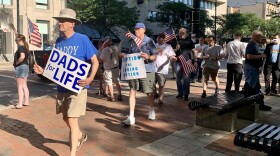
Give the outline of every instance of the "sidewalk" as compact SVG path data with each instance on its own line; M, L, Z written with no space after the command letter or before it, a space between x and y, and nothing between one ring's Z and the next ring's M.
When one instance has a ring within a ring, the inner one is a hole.
M233 144L234 133L230 133L201 127L195 125L195 112L190 111L187 106L188 102L174 98L177 94L176 89L176 82L173 80L168 80L166 86L166 94L163 107L156 107L157 120L153 121L147 120L147 116L148 108L146 104L146 95L141 93L137 93L136 120L136 125L131 127L123 127L120 123L128 113L128 87L126 83L122 85L124 97L122 102L109 102L102 96L95 95L96 87L89 90L88 99L87 112L85 116L80 119L80 126L82 131L88 135L88 139L77 154L79 156L105 156L118 155L129 156L170 155L192 155L218 156L225 155L267 155L264 153L250 150L243 148L235 147ZM68 137L69 132L65 123L63 122L61 114L55 115L55 96L54 94L44 98L40 98L32 101L30 106L20 110L11 108L0 112L0 156L38 156L57 155L61 156L69 154ZM276 124L280 124L279 114L280 108L278 104L279 97L271 96L266 96L265 101L268 105L273 106L273 110L269 112L260 112L260 120L257 122L264 122ZM194 83L191 87L190 101L200 98L202 90L201 83ZM221 83L221 88L224 88L226 80L226 72L221 72L219 76ZM210 82L208 94L214 93L214 84Z
M13 66L13 63L12 62L8 62L0 61L0 70L5 70L3 69L8 70L15 68Z

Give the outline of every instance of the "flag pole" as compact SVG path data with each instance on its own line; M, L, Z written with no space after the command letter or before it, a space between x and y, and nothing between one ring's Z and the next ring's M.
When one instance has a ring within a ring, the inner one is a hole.
M32 51L31 49L32 52L33 58L34 63L37 64L35 56L34 49L33 45L30 43L28 44L31 45L32 49L31 47ZM32 34L28 33L29 39L30 42L30 35Z
M37 64L34 51L33 46L32 44L32 48L33 60L35 64ZM31 44L30 43L30 45L31 45Z
M140 50L140 53L143 53L139 46L137 44L133 38L131 38L134 42L136 44L137 47ZM128 33L133 34L128 30ZM137 36L136 36L134 34L133 35L138 38ZM130 37L129 38L130 38Z

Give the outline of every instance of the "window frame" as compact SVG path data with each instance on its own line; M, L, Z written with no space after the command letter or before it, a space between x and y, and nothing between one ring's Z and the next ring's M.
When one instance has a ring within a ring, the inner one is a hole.
M43 9L48 10L49 8L49 0L44 0L47 2L45 3L41 3L36 1L38 0L35 1L36 9Z
M41 37L42 45L44 46L46 42L46 41L50 40L50 21L46 20L36 20L36 24L38 25L38 28L40 24L47 24L47 34L43 33L45 34L42 33L41 32L39 27L40 34L41 33ZM47 35L47 38L44 38L44 35Z

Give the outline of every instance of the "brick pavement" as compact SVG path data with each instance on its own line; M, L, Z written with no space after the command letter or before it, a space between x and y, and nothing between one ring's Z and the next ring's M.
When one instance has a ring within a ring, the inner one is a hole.
M88 140L77 154L83 156L102 155L187 155L266 155L263 153L233 146L233 141L234 133L226 133L195 126L195 113L187 109L187 102L175 98L176 94L176 88L175 81L169 80L167 84L165 103L163 106L156 108L157 120L153 121L147 120L147 113L148 109L146 105L145 94L137 93L136 120L136 125L132 127L128 128L123 127L120 123L128 112L128 88L126 84L123 84L124 94L123 102L109 102L101 96L95 95L96 89L89 90L87 110L87 114L80 119L80 126L85 133L89 136ZM53 94L47 97L35 99L31 101L31 105L20 110L10 108L0 112L0 156L28 156L32 155L36 156L53 155L67 155L69 151L68 140L68 129L62 120L60 115L55 115L55 95ZM278 114L280 110L277 104L278 97L269 96L264 98L273 108L273 112L260 112L260 121L279 124ZM200 98L201 92L201 83L194 83L191 88L191 93L189 101ZM225 73L221 73L221 88L225 87ZM214 83L209 83L209 94L213 93ZM147 149L150 145L158 149L158 153ZM165 142L164 147L152 145ZM209 137L202 135L207 132L211 132ZM197 147L197 150L189 151L195 147ZM188 138L181 138L186 135ZM197 143L201 147L195 146ZM177 144L178 141L183 144ZM189 138L192 138L191 143Z

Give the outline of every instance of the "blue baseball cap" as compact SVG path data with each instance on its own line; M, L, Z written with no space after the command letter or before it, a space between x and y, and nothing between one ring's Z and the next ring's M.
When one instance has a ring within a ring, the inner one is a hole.
M144 28L145 30L145 26L144 23L136 23L134 28Z

